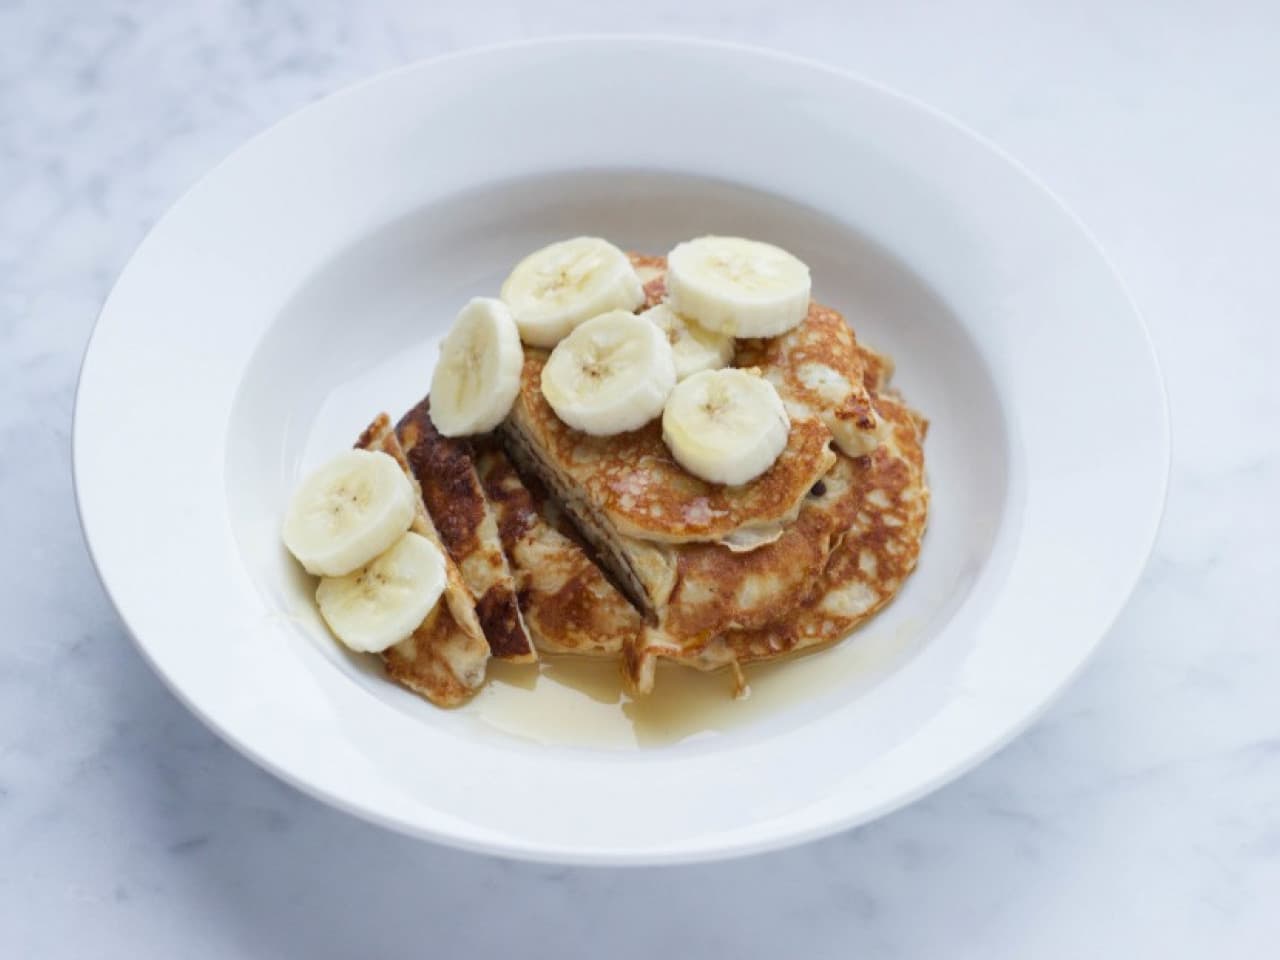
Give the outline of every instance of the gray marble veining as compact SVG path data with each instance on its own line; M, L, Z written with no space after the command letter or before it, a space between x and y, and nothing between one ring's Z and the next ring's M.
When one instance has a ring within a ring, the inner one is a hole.
M1164 6L1158 18L1139 5L1014 3L691 3L651 0L642 24L630 4L474 0L465 4L301 2L65 2L0 4L0 535L0 612L0 953L12 957L497 955L646 957L651 955L869 957L1273 956L1280 933L1280 589L1280 394L1273 371L1280 344L1280 177L1280 61L1274 55L1280 7L1243 3L1231 17L1206 0ZM999 142L1054 187L1100 237L1148 318L1169 381L1177 447L1167 519L1150 569L1098 658L1047 717L1001 754L948 788L868 828L794 850L721 865L623 872L510 864L407 841L309 801L236 755L179 706L134 651L98 585L76 525L69 464L70 413L78 363L98 306L134 245L186 186L253 132L307 101L379 69L468 45L556 33L639 28L768 44L854 69L946 109Z

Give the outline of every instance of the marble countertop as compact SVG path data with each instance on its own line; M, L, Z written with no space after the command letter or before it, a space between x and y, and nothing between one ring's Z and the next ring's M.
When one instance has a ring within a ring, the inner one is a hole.
M1280 393L1273 370L1280 351L1280 56L1280 6L1265 4L1061 2L876 3L649 0L641 24L631 5L560 0L431 4L410 2L62 3L0 4L0 528L5 546L0 573L0 954L16 957L386 957L427 951L444 956L726 956L885 957L1276 956L1280 879ZM306 102L370 73L443 51L515 37L638 28L767 44L848 67L943 108L992 138L1042 176L1095 231L1147 316L1171 390L1176 452L1167 517L1151 566L1097 659L1041 723L979 769L910 808L849 834L776 854L717 865L622 872L505 863L405 840L318 804L272 778L220 742L170 696L136 653L99 586L77 531L69 467L70 414L78 363L97 308L134 246L180 191L252 133Z

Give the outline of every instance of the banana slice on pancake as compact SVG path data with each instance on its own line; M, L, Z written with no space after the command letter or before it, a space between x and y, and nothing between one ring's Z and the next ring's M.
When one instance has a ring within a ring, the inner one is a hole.
M812 286L808 267L795 256L774 245L737 237L707 236L678 244L668 255L666 285L671 308L709 329L741 338L773 337L795 327L807 316Z
M580 325L554 348L541 371L541 388L545 398L558 417L569 426L595 436L606 436L636 429L659 416L677 380L673 350L666 336L654 323L622 309L603 314Z
M309 573L322 576L344 576L368 563L391 546L409 529L414 517L416 495L404 473L391 457L378 451L352 450L339 454L305 478L292 495L281 532L286 546Z
M691 319L677 313L665 302L641 313L642 317L657 325L666 335L671 346L675 363L677 380L682 380L697 372L720 369L729 364L735 353L735 342L733 337L721 332L709 330Z
M477 297L464 306L440 347L440 356L431 381L431 418L440 434L446 437L457 437L489 432L506 417L519 390L523 351L517 326L506 304L497 299Z
M550 349L580 324L591 318L613 310L633 311L644 302L643 286L627 255L604 239L593 237L578 237L552 244L529 255L515 267L502 286L501 298L510 307L524 343Z
M351 649L364 652L381 652L405 639L415 631L437 604L446 586L446 564L441 550L425 537L409 531L390 548L365 566L344 576L323 578L317 587L316 599L321 614L335 635Z
M772 384L754 373L739 369L723 369L697 373L680 382L671 393L663 415L663 438L678 463L692 474L710 482L731 485L745 484L768 470L786 447L790 421L781 399Z

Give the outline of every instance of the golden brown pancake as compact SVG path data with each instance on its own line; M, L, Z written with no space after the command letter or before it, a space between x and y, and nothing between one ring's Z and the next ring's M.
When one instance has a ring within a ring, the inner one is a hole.
M927 424L890 392L877 392L874 402L886 425L882 444L868 456L851 458L844 455L802 511L795 528L808 528L803 535L816 551L825 537L830 547L817 575L777 602L787 613L766 622L739 625L719 631L709 629L700 634L649 628L628 655L626 668L630 682L641 693L652 687L656 659L666 658L705 670L783 656L839 640L890 601L915 566L927 519L929 492L925 482L922 443ZM871 384L882 385L887 363L864 349L872 374ZM761 577L762 589L777 590L788 582L766 572ZM714 603L708 603L702 621L715 622ZM787 569L771 561L767 570ZM687 584L683 564L680 590ZM715 583L713 576L703 577L707 585Z
M922 442L926 423L887 388L892 362L861 346L838 312L814 303L802 325L778 338L739 341L734 366L756 366L778 389L794 419L817 419L842 431L853 447L865 439L865 455L839 455L832 469L815 484L780 538L749 552L733 552L716 543L658 544L605 534L604 550L619 542L624 559L631 560L638 545L653 553L651 565L665 564L666 587L651 605L652 621L626 650L625 671L637 692L652 688L654 664L659 656L703 669L733 666L754 660L776 657L839 639L886 603L914 567L926 521L929 496L923 473ZM647 307L665 297L665 258L630 256L644 284ZM545 453L516 449L536 469ZM577 519L570 490L557 490ZM587 535L593 525L604 527L598 514L588 516ZM528 441L513 429L516 448Z
M494 540L492 531L478 536L485 510L493 522L528 636L540 651L622 658L625 675L637 693L650 691L659 658L704 670L728 667L745 690L740 664L787 655L840 639L889 601L915 566L929 510L921 445L927 424L888 387L892 362L859 344L838 312L814 303L802 325L777 338L739 341L735 366L756 366L781 394L793 423L787 450L757 484L736 491L696 480L674 463L661 439L657 422L619 437L591 438L563 426L542 397L539 380L546 352L528 348L520 396L498 435L451 447L433 434L425 401L399 425L427 498L421 519L436 543L435 516L447 541ZM462 582L467 558L479 555L473 546L459 549L463 574L451 562L450 601L432 615L453 625L429 622L386 657L391 675L438 702L457 703L475 689L448 679L461 670L478 685L484 660L465 624L468 606L455 615L453 599L471 599ZM650 307L665 297L665 258L632 255ZM847 448L866 444L861 456L830 450L833 429ZM730 550L723 541L746 532L763 535L746 550L742 539ZM629 605L614 580L648 618Z
M412 635L382 654L385 667L390 677L440 706L451 707L463 703L478 690L484 680L490 649L475 613L474 600L425 508L418 483L386 413L379 415L356 442L357 448L384 452L393 457L400 465L418 493L418 503L412 530L431 540L445 555L447 580L443 598Z
M881 443L881 423L865 381L866 365L852 330L837 311L812 302L805 321L790 331L774 338L741 340L737 348L734 365L759 368L777 389L791 416L816 416L831 430L840 449L852 456L868 453Z
M558 418L542 394L540 378L548 353L526 347L521 389L507 421L523 439L616 534L659 543L715 542L738 530L776 526L793 520L806 493L835 461L829 449L831 433L815 416L793 416L786 449L763 475L736 488L710 483L692 475L676 462L662 439L661 421L656 419L635 431L597 438L571 428Z
M477 475L469 441L442 437L431 421L429 397L413 408L400 420L396 430L422 494L428 512L448 552L460 570L464 581L476 600L476 613L494 657L515 662L530 662L538 658L520 613L515 583L499 534L498 524Z
M604 575L581 544L557 528L557 517L550 503L524 483L501 448L495 443L477 444L476 468L497 516L503 546L516 574L522 610L528 627L539 650L548 653L568 653L617 657L637 637L642 625L641 616Z

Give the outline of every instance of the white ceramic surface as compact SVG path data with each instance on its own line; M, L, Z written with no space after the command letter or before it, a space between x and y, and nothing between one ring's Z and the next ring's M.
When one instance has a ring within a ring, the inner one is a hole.
M650 40L585 39L497 49L407 68L340 93L290 118L237 152L183 198L143 243L107 300L87 354L77 400L75 467L83 524L104 583L143 651L180 696L221 734L278 774L353 812L422 836L527 858L620 863L704 859L783 845L866 820L926 792L983 757L1024 725L1076 671L1116 615L1146 560L1162 505L1169 446L1163 391L1144 328L1087 234L1039 185L989 146L920 106L821 67L729 47ZM928 453L936 506L920 572L874 629L912 628L911 651L868 688L806 701L727 734L626 754L549 743L539 749L476 722L472 711L438 712L375 680L335 652L275 539L282 503L300 468L354 435L373 409L326 402L354 380L394 411L419 394L428 377L370 382L369 371L438 334L462 297L493 290L506 265L539 241L575 232L601 233L628 247L655 250L702 231L751 233L787 245L814 266L819 295L845 308L866 339L898 356L902 388L935 420ZM608 71L608 87L584 87L580 78Z

